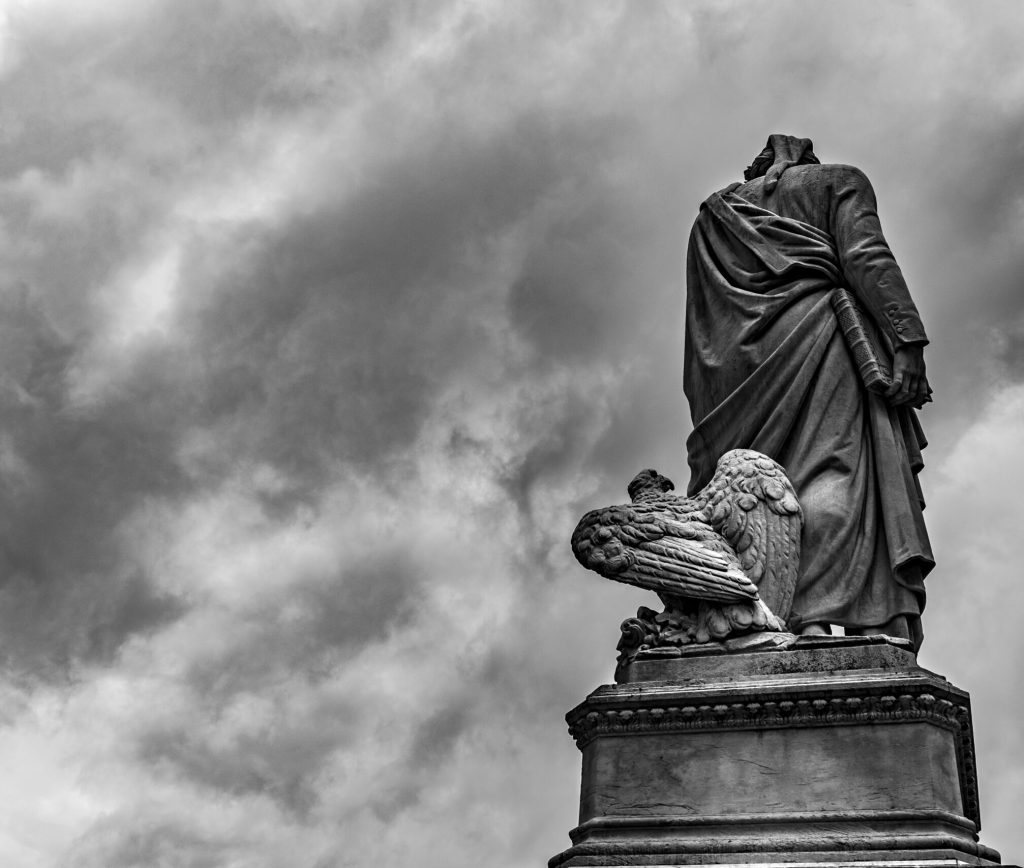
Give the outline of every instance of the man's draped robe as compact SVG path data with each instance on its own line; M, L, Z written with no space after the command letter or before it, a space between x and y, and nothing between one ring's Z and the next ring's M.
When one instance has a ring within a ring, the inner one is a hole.
M862 386L828 297L836 286L847 286L895 343L926 340L903 279L881 232L869 183L852 167L814 165L789 168L770 197L757 180L708 198L691 232L687 268L685 387L695 428L687 443L692 495L710 481L718 458L730 448L752 448L771 456L786 468L802 504L805 520L800 575L789 621L792 628L820 621L854 628L878 626L901 614L907 615L915 645L921 644L920 615L925 603L923 577L934 566L922 514L923 502L917 481L924 439L912 408L894 408Z

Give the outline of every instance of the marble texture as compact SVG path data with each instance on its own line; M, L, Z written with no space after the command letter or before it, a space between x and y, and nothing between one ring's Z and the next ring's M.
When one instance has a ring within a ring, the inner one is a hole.
M753 634L724 644L681 648L674 656L666 649L654 649L641 652L627 664L617 668L615 681L619 683L665 680L678 683L711 682L722 684L790 673L807 675L816 672L825 674L837 671L851 672L860 669L883 669L890 672L907 671L918 668L910 642L881 636L857 637L829 636L795 636L791 634ZM749 645L748 652L739 666L732 658L743 650L743 644Z
M922 638L920 615L925 603L924 579L934 563L923 516L923 500L918 480L925 440L914 410L929 398L922 347L928 339L900 269L883 235L872 185L864 173L852 166L817 162L808 139L775 134L745 180L711 195L701 206L688 241L684 387L694 427L687 443L691 495L712 479L718 457L733 448L755 449L784 466L804 513L801 561L787 626L796 633L819 622L873 631L899 617L919 648ZM831 302L837 287L848 290L876 326L894 367L914 390L884 397L864 387Z
M849 726L808 728L795 733L788 729L715 731L694 732L682 739L676 734L647 734L598 740L584 757L580 822L599 817L627 817L756 814L768 812L919 811L939 810L963 815L963 804L959 790L954 742L947 733L927 723L889 723L866 727ZM908 765L915 769L914 774L891 773Z
M907 643L872 637L801 640L781 650L704 655L634 662L618 684L600 687L566 717L583 756L579 824L570 834L574 846L550 860L550 868L578 868L582 866L801 863L819 865L855 861L913 864L999 865L999 854L978 842L980 819L969 696L940 676L918 667Z
M672 496L673 482L650 468L636 475L627 488L632 503L593 509L583 516L572 535L571 548L580 564L604 577L656 592L666 607L660 614L644 607L622 627L621 662L643 647L704 644L760 631L783 632L796 582L800 556L801 510L792 487L782 467L760 452L736 449L719 457L714 476L705 488L691 497Z

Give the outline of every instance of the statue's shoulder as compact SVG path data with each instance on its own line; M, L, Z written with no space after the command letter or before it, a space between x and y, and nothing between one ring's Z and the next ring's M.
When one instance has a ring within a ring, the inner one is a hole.
M826 188L830 190L848 189L852 187L868 190L872 187L865 173L857 167L847 164L833 163L791 165L784 172L780 180L788 190L795 191L804 188L809 190ZM764 180L763 176L744 182L735 182L712 194L702 205L707 205L712 198L733 194L749 202L758 202L766 198L763 189Z
M866 189L870 189L871 185L867 175L860 169L852 165L839 163L824 163L790 167L783 175L783 179L813 186L825 186L835 189L854 187Z

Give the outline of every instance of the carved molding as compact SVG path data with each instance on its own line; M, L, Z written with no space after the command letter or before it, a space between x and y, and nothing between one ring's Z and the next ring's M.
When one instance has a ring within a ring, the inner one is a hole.
M935 851L948 851L965 854L983 861L978 863L956 861L956 865L986 864L999 866L1001 857L998 852L980 843L956 834L902 834L887 836L863 836L847 839L844 846L838 846L834 838L789 835L760 840L753 848L750 841L724 841L719 838L696 839L684 842L675 840L659 841L644 840L580 842L549 860L549 868L574 865L585 866L614 866L659 864L713 866L720 863L706 861L709 851L721 857L727 853L737 857L726 864L765 864L763 858L754 863L757 854L771 853L802 854L804 862L807 855L816 853L834 857L821 860L818 864L837 864L833 854L842 853L843 862L849 864L864 863L879 864L878 851L887 851L885 862L891 861L891 851L896 851L901 857L897 865L953 864L953 860L939 862L935 857ZM849 862L851 855L856 861Z
M569 732L581 751L597 737L618 736L701 730L747 730L924 722L944 728L954 735L965 815L980 828L979 798L970 708L968 704L936 696L925 689L897 694L827 695L800 694L799 698L727 703L646 705L633 708L596 708L586 701L568 714Z

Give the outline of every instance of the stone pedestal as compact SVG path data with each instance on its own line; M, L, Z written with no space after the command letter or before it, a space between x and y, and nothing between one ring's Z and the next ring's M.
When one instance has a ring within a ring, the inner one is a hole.
M551 868L598 866L750 865L755 864L937 866L1000 864L999 854L978 842L980 820L969 695L918 665L907 644L878 637L807 637L775 650L715 654L706 648L676 650L673 658L645 652L617 673L619 683L600 687L566 717L583 758L579 825L569 833L574 846L549 861Z

